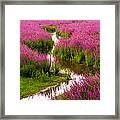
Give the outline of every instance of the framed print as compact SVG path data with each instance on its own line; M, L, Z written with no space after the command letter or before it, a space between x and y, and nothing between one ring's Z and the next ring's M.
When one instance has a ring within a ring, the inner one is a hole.
M1 79L1 118L4 119L119 119L119 4L118 0L110 1L105 0L101 1L74 1L70 0L71 1L6 1L1 1Z

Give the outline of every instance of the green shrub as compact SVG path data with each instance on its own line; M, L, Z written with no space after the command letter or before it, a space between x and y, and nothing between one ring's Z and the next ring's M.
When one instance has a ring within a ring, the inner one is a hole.
M29 40L24 43L29 47L34 50L38 50L37 51L42 53L47 54L52 50L54 43L55 42L51 40L53 39L48 39L50 40L43 40L31 41Z
M56 31L56 26L52 25L46 25L48 26L44 26L43 29L48 32L53 33Z
M44 73L48 73L46 72L50 73L50 63L47 61L42 62L34 63L36 67L36 70L37 68L40 72L41 74L43 70Z
M87 55L87 62L88 66L92 66L95 65L95 56L91 53L89 52Z
M32 77L33 71L37 70L36 69L34 65L26 64L27 65L22 65L22 67L20 69L20 76L25 77Z
M85 64L85 53L84 52L80 50L75 50L77 49L70 47L72 48L68 47L64 47L66 48L56 48L54 51L54 55L65 61L74 61L76 63Z
M42 75L43 71L46 75L47 72L50 76L50 65L48 61L40 62L37 63L37 62L30 61L29 63L25 64L20 66L20 75L21 77L32 78L38 78Z
M63 38L70 38L71 34L68 32L63 32L59 30L56 31L56 36L59 37L59 36Z
M71 71L78 72L80 74L84 73L84 72L92 74L96 74L94 73L100 70L100 58L96 58L93 53L94 52L90 51L86 52L85 50L81 49L77 49L73 47L62 47L60 48L55 48L54 53L54 55L58 58L61 65L62 66L65 68L66 66L66 68L70 68Z
M68 32L64 32L59 30L57 30L55 25L46 25L48 26L44 26L43 29L48 32L51 33L52 33L56 32L56 36L59 37L59 36L64 38L68 38L72 35Z

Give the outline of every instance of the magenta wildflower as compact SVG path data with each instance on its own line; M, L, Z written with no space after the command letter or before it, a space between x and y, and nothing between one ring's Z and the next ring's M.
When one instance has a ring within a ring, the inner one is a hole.
M25 58L23 57L27 57L29 60L37 62L41 62L47 60L47 55L40 53L34 50L33 50L26 45L24 44L20 44L20 51L21 61ZM23 59L22 60L22 58L23 58Z

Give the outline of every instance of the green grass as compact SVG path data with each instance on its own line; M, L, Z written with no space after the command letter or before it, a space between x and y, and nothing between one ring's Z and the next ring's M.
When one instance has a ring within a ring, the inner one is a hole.
M47 87L56 85L57 84L58 84L63 81L67 80L67 77L53 76L51 76L47 82L41 81L40 79L26 78L21 77L20 80L20 99L25 98L39 92Z

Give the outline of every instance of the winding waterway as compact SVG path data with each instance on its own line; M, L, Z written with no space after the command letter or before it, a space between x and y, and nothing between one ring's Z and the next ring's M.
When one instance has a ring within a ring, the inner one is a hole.
M33 95L26 98L20 99L23 101L35 101L46 100L50 100L51 98L52 97L57 96L63 93L65 93L63 92L67 89L69 90L71 85L75 83L73 82L76 82L80 84L81 86L84 79L82 76L77 74L73 72L71 72L71 76L70 74L71 80L64 82L63 82L59 85L52 86L40 91L40 93L37 93ZM51 56L50 55L48 55L48 59L50 59L50 57L51 57L51 61L54 61L54 57L52 55L55 47L55 45L58 41L57 36L56 38L56 33L52 33L52 40L54 41L54 45L52 50L51 52ZM60 71L63 73L65 73L65 70L63 69ZM51 64L51 68L52 66L54 64Z

